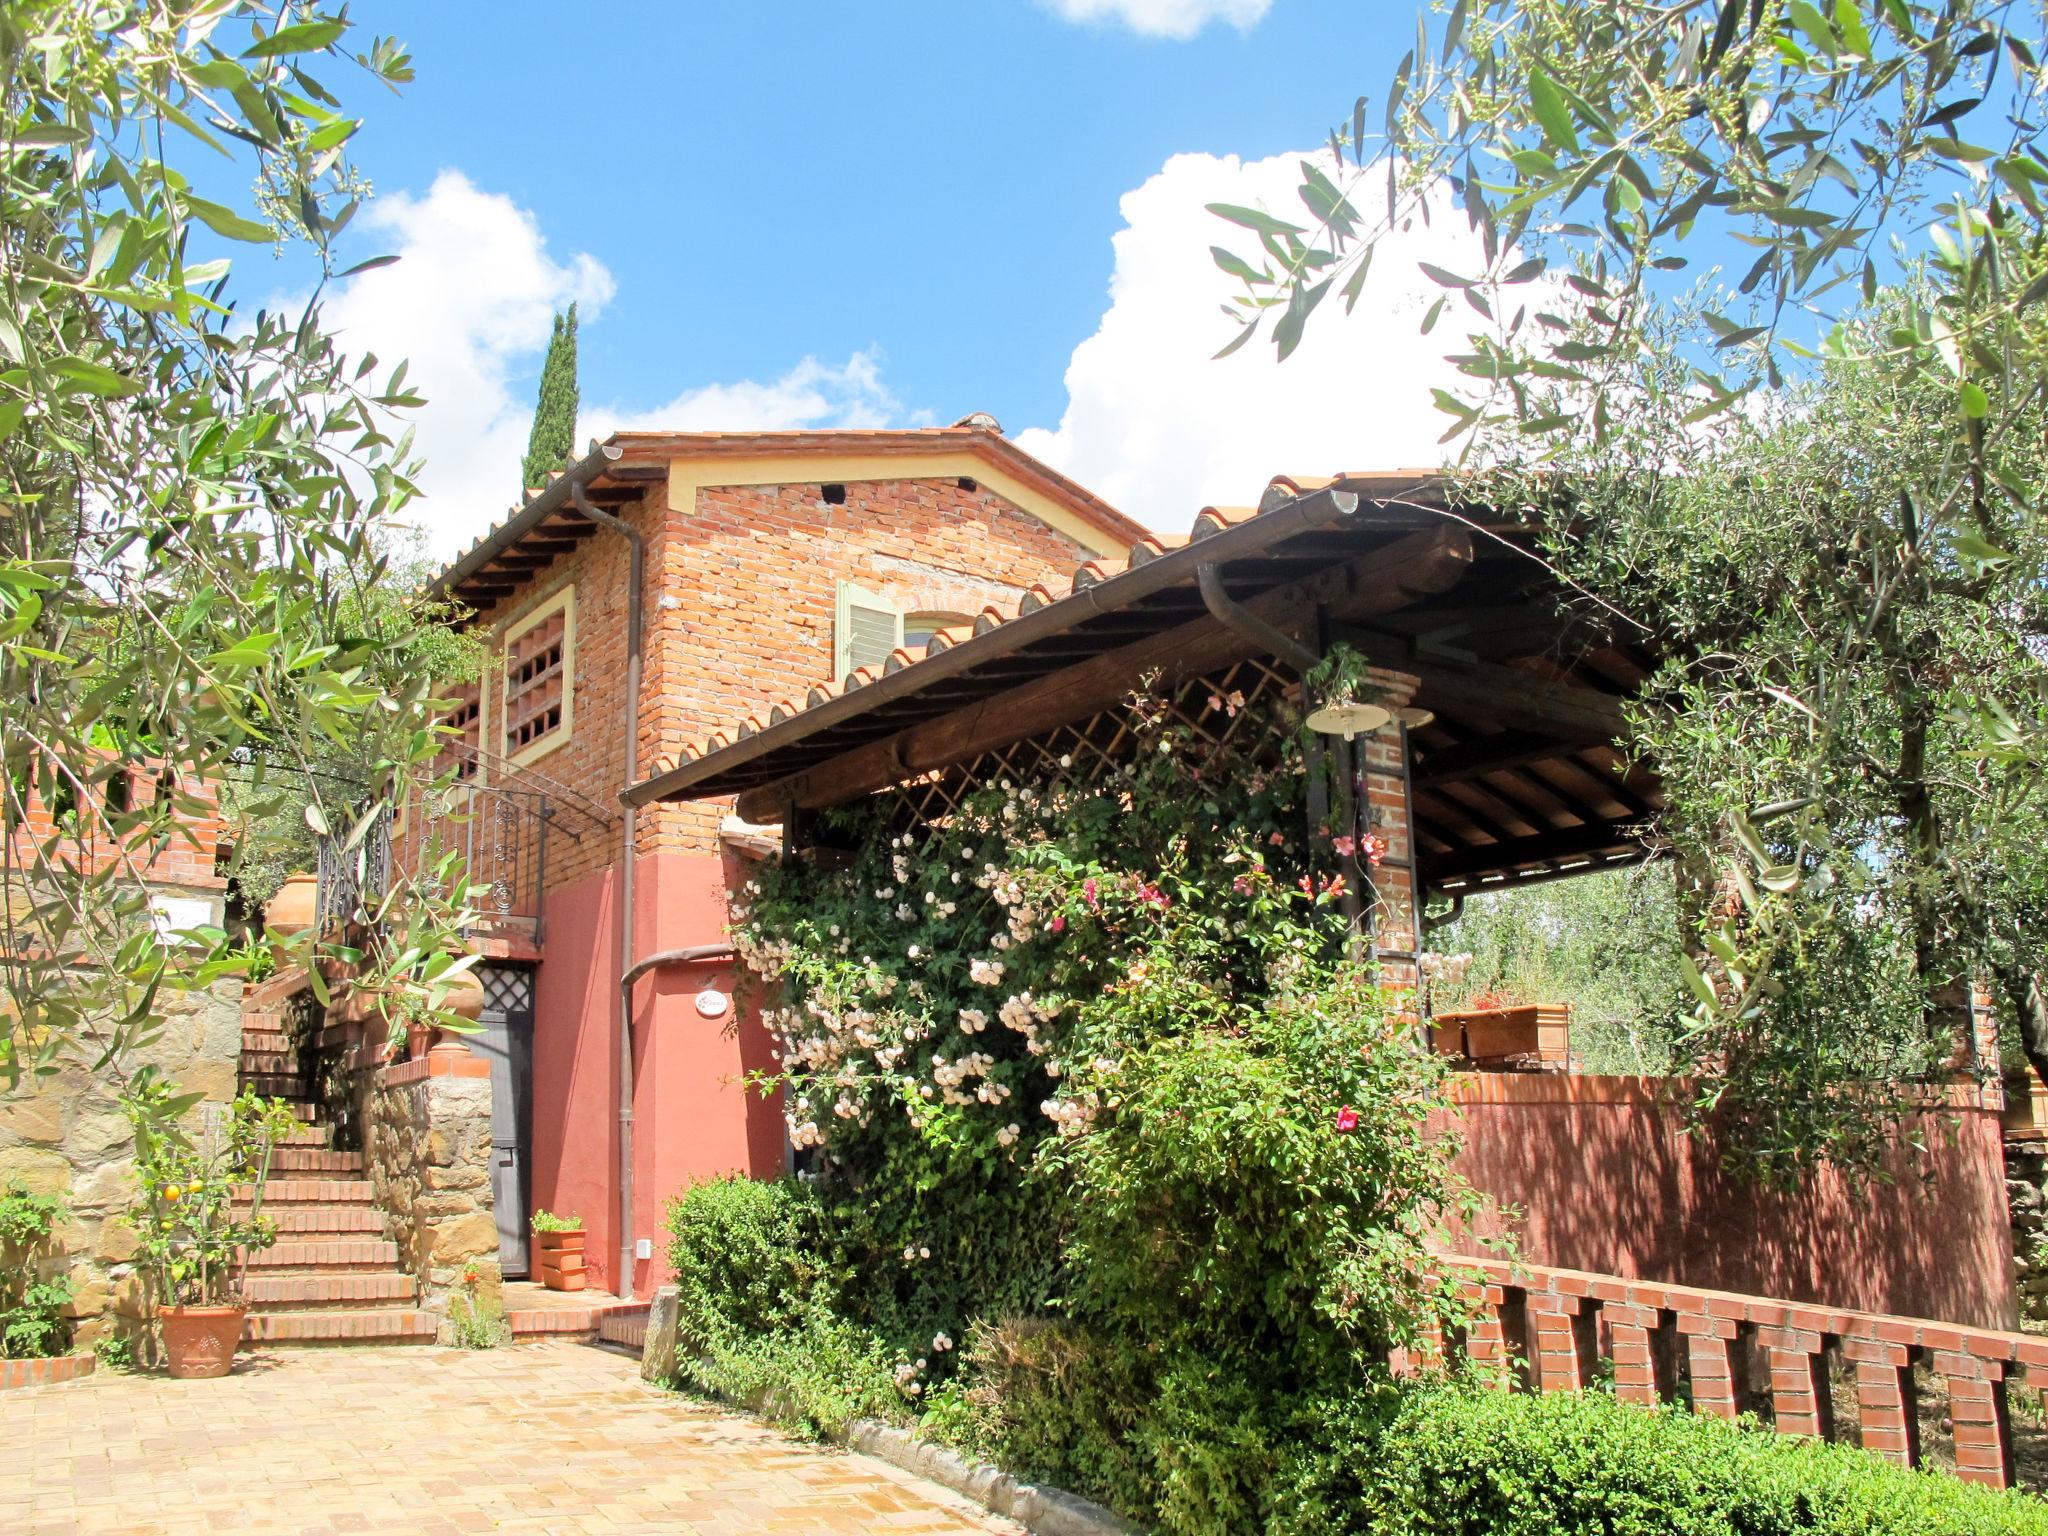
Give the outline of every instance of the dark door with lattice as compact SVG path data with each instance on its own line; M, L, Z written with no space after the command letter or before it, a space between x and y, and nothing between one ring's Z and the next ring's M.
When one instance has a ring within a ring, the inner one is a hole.
M526 968L504 965L483 965L478 968L486 999L478 1020L481 1032L472 1047L490 1061L492 1096L492 1144L490 1170L502 1273L510 1279L529 1275L527 1170L530 1162L531 1090L533 1018L533 972Z

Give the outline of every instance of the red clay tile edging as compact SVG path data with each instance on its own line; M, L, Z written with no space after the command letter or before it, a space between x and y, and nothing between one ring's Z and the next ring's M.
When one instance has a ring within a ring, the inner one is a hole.
M0 1360L0 1390L49 1384L76 1379L92 1374L96 1366L96 1358L89 1353L56 1357L14 1360Z

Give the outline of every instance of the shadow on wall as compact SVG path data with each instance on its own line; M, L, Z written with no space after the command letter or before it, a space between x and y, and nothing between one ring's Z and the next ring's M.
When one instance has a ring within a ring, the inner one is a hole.
M1746 1186L1720 1170L1715 1141L1688 1131L1683 1082L1668 1079L1465 1073L1453 1081L1454 1110L1432 1121L1464 1140L1455 1166L1490 1202L1472 1237L1512 1233L1525 1262L1992 1328L2015 1327L2014 1276L1999 1117L1993 1109L1935 1106L1911 1117L1928 1148L1916 1153L1902 1135L1887 1163L1888 1180L1861 1187L1826 1169L1799 1192L1785 1197ZM1521 1208L1517 1222L1503 1219L1503 1208Z

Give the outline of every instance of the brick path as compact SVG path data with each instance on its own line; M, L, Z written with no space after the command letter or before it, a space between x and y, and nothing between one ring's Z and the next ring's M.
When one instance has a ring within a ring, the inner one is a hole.
M0 1485L0 1530L15 1536L189 1536L217 1532L272 1536L384 1531L449 1536L472 1532L526 1532L538 1536L643 1533L1017 1533L1020 1529L881 1462L793 1441L750 1421L642 1385L630 1358L580 1344L553 1342L477 1353L435 1348L247 1353L231 1378L190 1382L106 1373L72 1383L0 1394L0 1445L7 1447Z

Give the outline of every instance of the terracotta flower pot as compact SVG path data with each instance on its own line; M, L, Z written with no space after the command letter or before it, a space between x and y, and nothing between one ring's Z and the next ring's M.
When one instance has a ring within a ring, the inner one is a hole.
M239 1306L159 1308L157 1312L170 1376L181 1379L221 1377L229 1373L241 1338L246 1308Z
M264 908L265 931L274 937L287 938L299 934L312 926L317 917L318 885L317 876L308 872L290 875Z
M540 1277L546 1288L559 1291L579 1291L585 1288L586 1280L584 1266L585 1234L581 1229L572 1231L535 1232L533 1236Z

